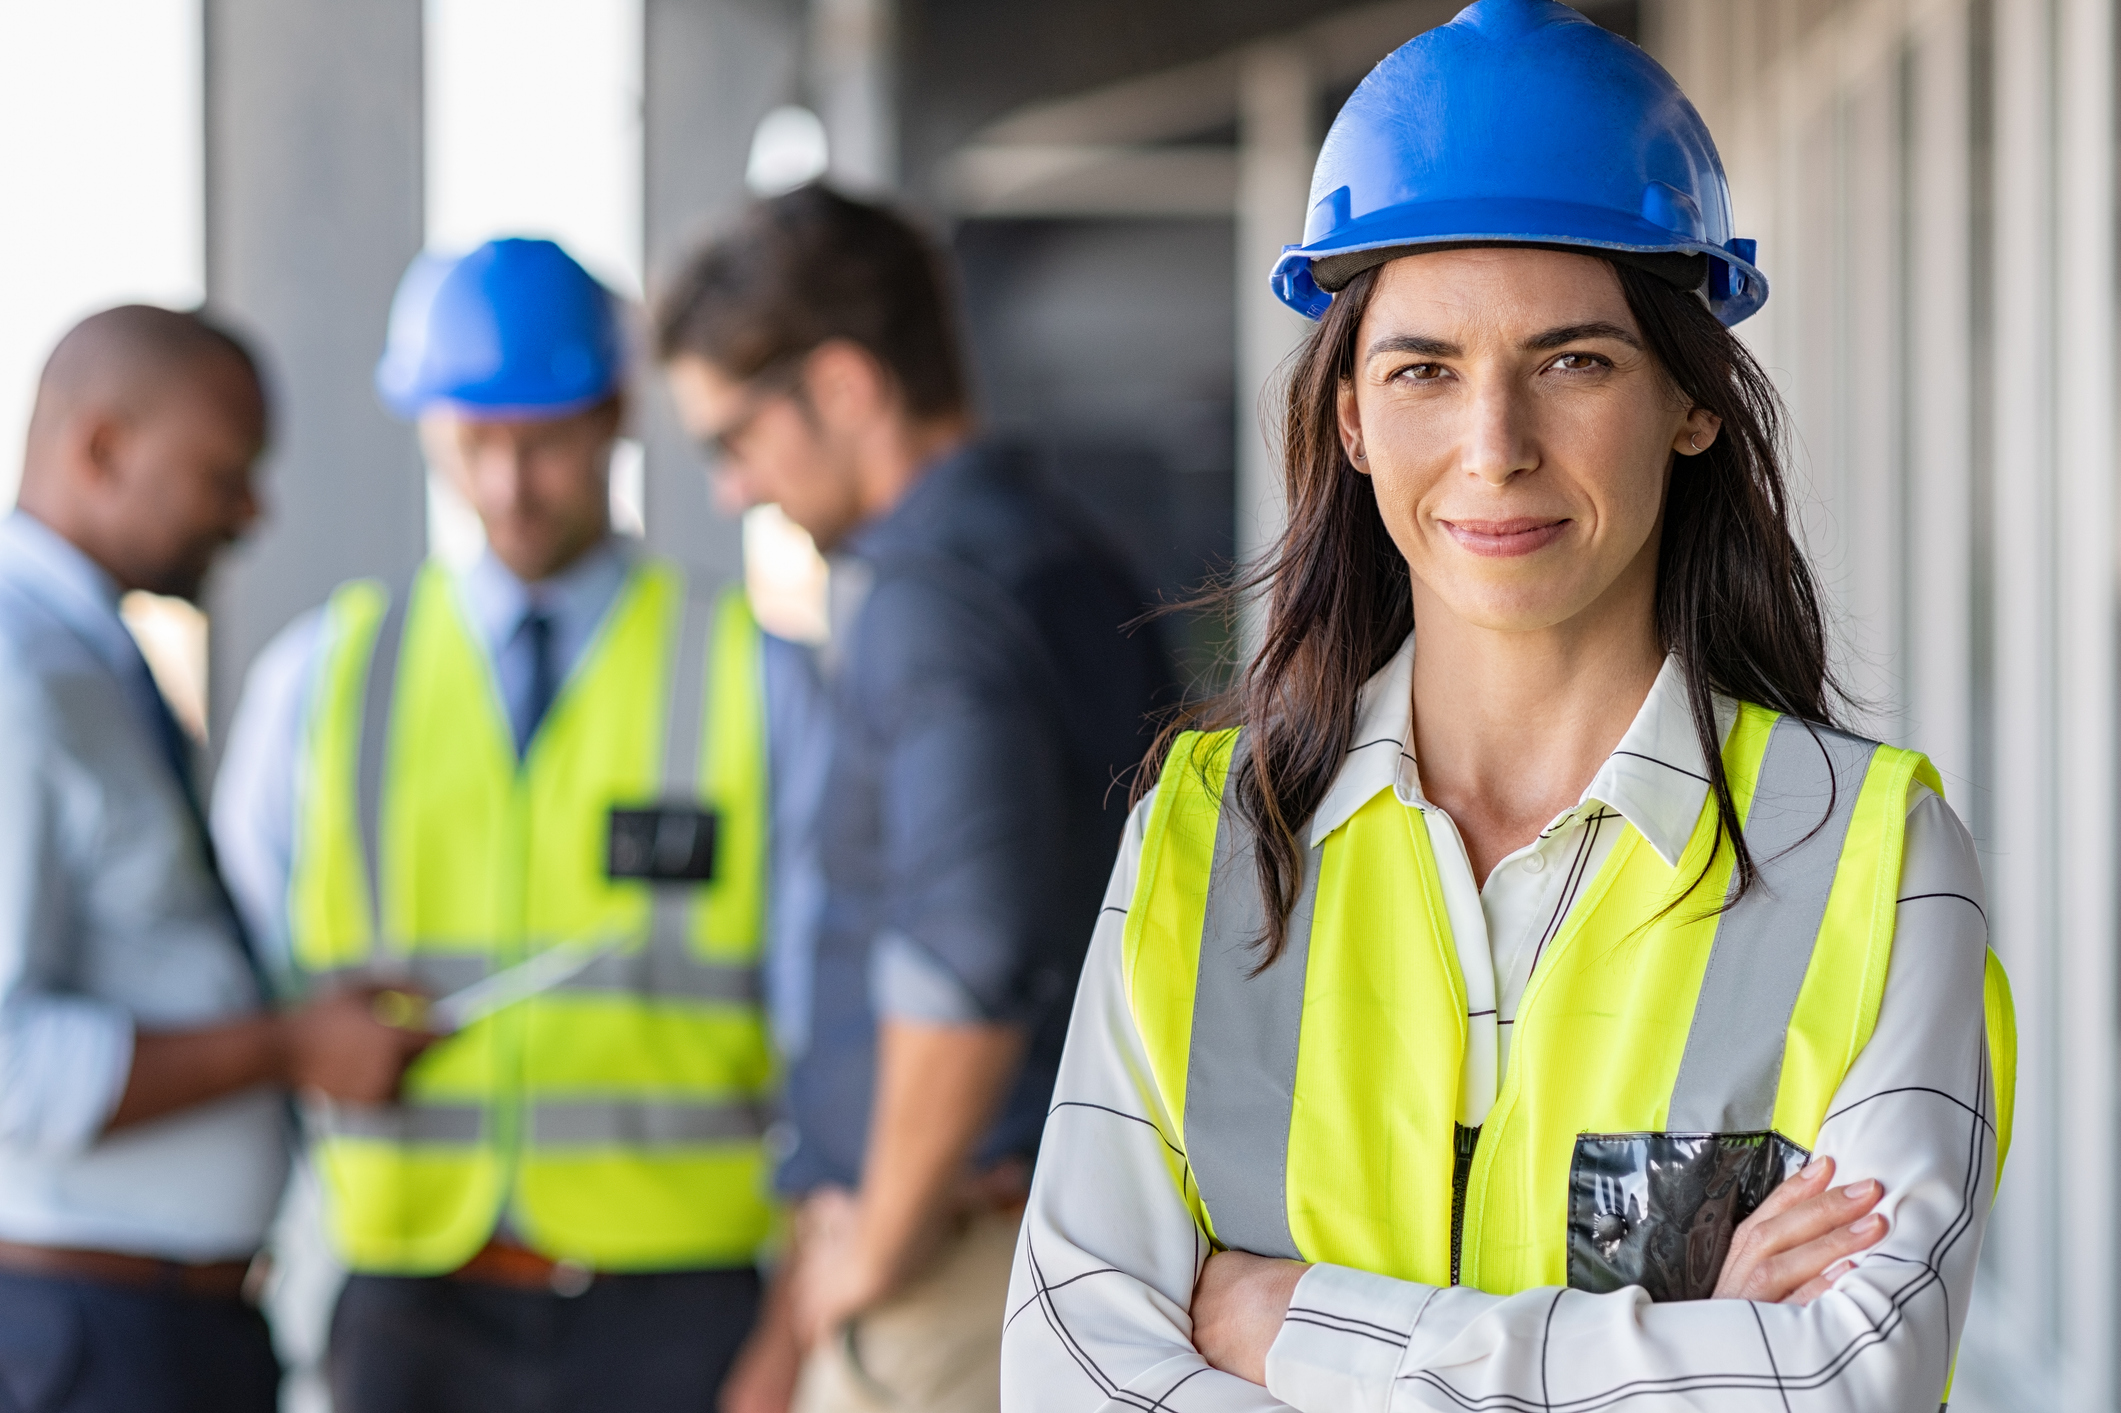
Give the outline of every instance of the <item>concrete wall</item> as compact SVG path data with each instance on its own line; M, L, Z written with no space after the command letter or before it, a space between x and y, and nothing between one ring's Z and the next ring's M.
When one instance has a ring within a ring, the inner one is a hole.
M754 128L767 110L798 98L802 10L784 0L644 0L645 155L645 264L650 295L688 248L743 208L745 167ZM708 574L733 576L741 570L738 524L712 511L700 455L680 430L659 374L649 367L637 387L638 424L646 446L646 524L650 545Z
M212 591L211 712L217 740L233 709L242 671L269 636L347 577L368 574L404 577L425 550L424 491L412 434L380 408L369 383L395 282L422 241L421 6L418 0L205 0L208 302L259 339L270 371L276 420L265 485L269 520L223 571Z

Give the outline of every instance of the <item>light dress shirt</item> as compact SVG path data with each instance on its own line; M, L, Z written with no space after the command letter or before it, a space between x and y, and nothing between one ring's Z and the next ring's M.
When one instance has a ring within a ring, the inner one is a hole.
M212 876L199 823L159 735L151 676L118 614L118 586L77 548L23 511L0 518L0 1239L195 1261L241 1258L257 1251L285 1183L288 1139L280 1094L262 1087L104 1135L129 1076L135 1031L203 1028L257 1011L262 1001L224 896Z
M1051 1409L1239 1413L1293 1407L1306 1413L1686 1407L1729 1413L1935 1413L1960 1333L1993 1191L1995 1157L1983 1003L1986 936L1980 872L1969 835L1942 798L1919 786L1910 801L1895 943L1875 1031L1836 1094L1814 1151L1836 1159L1835 1184L1878 1178L1890 1232L1823 1296L1806 1308L1725 1300L1652 1304L1637 1287L1603 1295L1544 1287L1504 1297L1465 1287L1441 1288L1321 1263L1305 1272L1266 1364L1266 1388L1209 1368L1190 1344L1190 1300L1207 1250L1170 1174L1184 1140L1157 1092L1127 998L1121 946L1150 800L1133 812L1086 964L1011 1283L1001 1380L1004 1413ZM1544 952L1621 833L1631 828L1675 866L1709 790L1676 663L1668 660L1622 741L1574 806L1478 882L1452 821L1422 795L1411 744L1412 639L1365 687L1353 746L1311 827L1314 843L1386 789L1429 827L1470 1003L1461 1121L1484 1118L1507 1062L1509 1021ZM1736 708L1722 701L1717 715L1727 733Z

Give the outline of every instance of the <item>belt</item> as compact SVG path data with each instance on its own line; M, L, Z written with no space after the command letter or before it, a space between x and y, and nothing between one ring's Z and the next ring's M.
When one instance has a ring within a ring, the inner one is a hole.
M247 1299L255 1294L250 1278L255 1267L262 1281L264 1262L256 1259L203 1263L189 1263L117 1252L57 1247L0 1241L0 1269L25 1274L83 1280L101 1284L226 1300Z
M597 1279L593 1269L573 1260L554 1260L519 1245L492 1239L479 1252L450 1275L450 1279L520 1290L547 1292L570 1298L584 1294Z

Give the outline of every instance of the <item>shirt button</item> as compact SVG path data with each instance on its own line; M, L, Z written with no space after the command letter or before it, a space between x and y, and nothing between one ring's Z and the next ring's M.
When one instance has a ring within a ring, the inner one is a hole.
M1535 852L1533 854L1526 856L1522 862L1521 867L1525 872L1535 874L1543 871L1545 864L1543 853Z

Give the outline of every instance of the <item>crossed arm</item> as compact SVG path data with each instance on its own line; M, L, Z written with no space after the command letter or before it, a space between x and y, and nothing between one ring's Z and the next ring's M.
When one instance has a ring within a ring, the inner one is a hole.
M1994 1179L1995 1136L1981 997L1986 932L1975 904L1980 883L1964 833L1939 800L1911 814L1898 937L1876 1032L1846 1079L1816 1145L1846 1184L1877 1180L1887 1233L1806 1305L1730 1299L1652 1305L1638 1289L1600 1295L1544 1287L1507 1296L1400 1281L1344 1267L1275 1268L1288 1300L1278 1321L1270 1291L1263 1321L1255 1303L1241 1330L1217 1329L1216 1282L1200 1285L1211 1254L1171 1178L1180 1138L1162 1107L1127 1005L1120 964L1121 911L1106 912L1090 954L1025 1225L1006 1318L1002 1396L1006 1413L1106 1407L1148 1413L1237 1413L1241 1410L1551 1409L1582 1413L1616 1407L1699 1406L1778 1413L1935 1409L1961 1331ZM1121 910L1130 903L1139 835L1131 829L1107 904ZM1261 1269L1239 1263L1235 1285L1250 1286Z

